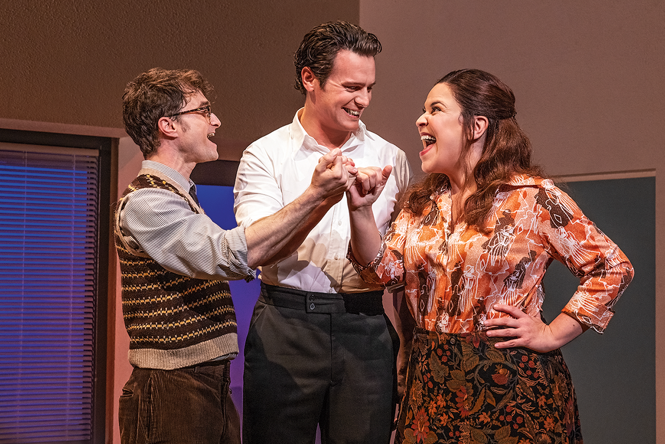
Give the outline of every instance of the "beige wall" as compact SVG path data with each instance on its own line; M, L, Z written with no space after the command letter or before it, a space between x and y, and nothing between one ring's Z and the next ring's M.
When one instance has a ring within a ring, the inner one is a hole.
M496 74L514 90L517 98L518 120L533 142L536 158L552 175L597 173L655 168L664 158L661 133L665 114L665 26L665 2L638 0L630 2L600 0L514 1L509 2L420 0L409 2L362 0L360 25L378 34L385 49L377 58L377 83L372 104L363 118L369 126L407 151L414 170L419 168L418 151L421 147L415 125L428 91L438 79L450 71L462 68L480 68Z
M76 0L9 0L0 2L0 118L104 127L122 128L121 99L125 84L140 73L152 67L176 68L189 67L200 70L216 89L213 108L223 124L216 136L221 159L237 160L248 143L291 120L295 111L303 102L302 95L293 88L294 70L292 56L303 35L316 24L340 18L358 23L358 0L291 0L284 2L257 0L200 0L189 2L170 0L106 0L91 2Z
M613 0L480 1L413 0L409 2L378 0L361 0L360 25L378 35L386 49L377 58L377 84L371 106L363 117L369 127L406 150L414 170L419 171L418 152L421 146L414 122L421 112L426 95L433 84L447 72L462 68L480 68L496 74L513 88L517 98L518 120L533 142L536 161L542 164L550 174L559 176L638 177L645 174L656 176L656 276L665 275L665 255L664 251L665 225L659 222L665 215L665 184L660 178L665 172L665 150L662 133L665 122L665 2L654 0L617 1ZM656 278L656 406L657 442L665 444L665 310L663 280Z

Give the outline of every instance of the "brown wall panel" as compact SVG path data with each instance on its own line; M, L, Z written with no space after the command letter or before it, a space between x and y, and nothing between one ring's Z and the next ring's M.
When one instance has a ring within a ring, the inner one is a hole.
M337 19L359 22L358 0L325 1L295 0L287 2L212 0L185 2L170 0L130 0L87 2L76 0L9 0L0 4L0 118L42 122L122 128L121 99L125 83L150 67L178 68L190 67L200 70L217 89L213 109L223 123L216 137L222 158L239 160L242 150L248 143L290 121L295 111L303 102L302 95L293 88L294 70L292 56L305 32L321 22Z

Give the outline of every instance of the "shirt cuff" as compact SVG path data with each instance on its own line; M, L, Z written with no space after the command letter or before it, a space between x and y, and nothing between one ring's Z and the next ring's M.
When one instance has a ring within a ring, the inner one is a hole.
M573 304L569 303L563 308L562 313L566 314L579 322L583 325L596 331L597 333L602 334L606 328L614 314L612 310L606 308L601 315L595 314L593 317L588 315L580 308L575 308Z
M377 284L382 286L386 285L376 273L376 269L383 258L383 254L386 247L382 241L379 251L374 260L365 265L360 264L353 254L351 243L349 243L347 254L347 258L363 281L369 284Z
M243 275L245 280L248 282L256 278L256 271L249 267L247 263L248 250L245 235L245 227L238 227L227 231L226 230L224 238L226 242L225 250L228 260L229 268L233 270L237 273Z

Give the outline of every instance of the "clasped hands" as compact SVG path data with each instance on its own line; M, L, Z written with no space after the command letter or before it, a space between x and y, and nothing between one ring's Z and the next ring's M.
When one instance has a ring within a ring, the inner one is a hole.
M379 196L392 172L392 166L389 165L383 168L377 167L367 167L357 168L353 160L343 155L339 149L334 149L322 156L319 160L312 177L312 186L320 190L324 199L333 199L338 202L346 191L349 198L349 208L353 210L363 206L371 205Z

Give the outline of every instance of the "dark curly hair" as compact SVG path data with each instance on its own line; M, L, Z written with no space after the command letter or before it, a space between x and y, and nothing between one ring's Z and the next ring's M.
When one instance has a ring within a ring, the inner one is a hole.
M485 225L491 209L496 191L516 174L545 177L541 167L531 164L532 149L530 141L516 121L515 96L511 89L494 75L478 69L465 69L451 72L439 80L436 85L444 83L449 86L455 99L462 109L461 116L467 142L462 151L462 157L467 155L472 141L474 116L484 116L489 120L481 157L472 172L478 189L465 200L463 217L466 223L484 232L488 229ZM412 187L403 208L414 214L420 214L433 203L430 196L439 190L450 186L450 179L444 174L433 173L426 176L423 180Z
M204 96L209 97L213 90L212 86L206 81L198 71L185 69L171 70L159 68L153 68L137 77L127 84L123 96L123 119L126 131L132 139L140 148L145 158L153 154L159 145L158 132L158 122L161 117L172 115L180 111L189 97L200 91Z
M309 67L322 86L324 86L332 70L335 57L340 50L348 50L363 56L375 57L382 49L381 43L374 34L368 33L358 26L344 21L336 21L322 24L314 28L305 35L298 49L294 55L294 62L296 70L295 88L302 93L307 94L302 82L301 74L304 67Z

